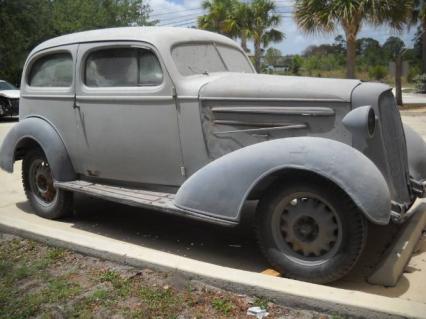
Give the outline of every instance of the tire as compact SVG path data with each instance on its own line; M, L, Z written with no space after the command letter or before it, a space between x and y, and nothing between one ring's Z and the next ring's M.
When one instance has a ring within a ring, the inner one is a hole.
M40 149L32 149L26 153L23 159L22 166L22 180L25 193L32 207L38 216L49 219L58 219L63 218L72 214L73 200L73 193L58 189L53 186L53 178L48 163L44 154Z
M256 231L259 245L263 253L274 269L289 278L316 283L328 283L342 278L353 268L363 251L367 237L367 222L364 216L353 203L350 198L337 187L331 183L316 178L304 177L297 180L286 181L286 186L277 185L260 200L256 215Z

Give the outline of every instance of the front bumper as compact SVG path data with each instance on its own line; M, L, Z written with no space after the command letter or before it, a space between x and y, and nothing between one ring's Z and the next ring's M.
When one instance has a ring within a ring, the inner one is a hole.
M418 181L410 178L411 191L414 196L413 202L409 203L403 203L403 204L392 201L391 206L392 207L391 212L391 218L394 223L401 223L408 219L414 212L416 210L410 210L410 209L414 202L416 198L426 198L426 180Z
M410 182L412 191L415 196L419 198L423 198L426 197L426 180L421 181L417 181L413 179L411 179Z

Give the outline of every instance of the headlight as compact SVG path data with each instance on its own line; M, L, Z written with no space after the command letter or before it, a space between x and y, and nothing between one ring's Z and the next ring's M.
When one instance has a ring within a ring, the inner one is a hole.
M370 106L362 106L354 109L345 116L342 121L344 126L352 133L355 137L364 139L373 137L376 129L376 117L374 109Z

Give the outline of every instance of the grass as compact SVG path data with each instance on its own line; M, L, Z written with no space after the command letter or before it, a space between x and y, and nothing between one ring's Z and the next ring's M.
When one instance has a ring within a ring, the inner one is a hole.
M244 318L249 307L253 305L253 299L199 284L193 285L189 280L180 288L173 285L173 276L166 273L150 271L146 272L130 267L123 267L114 263L86 257L60 248L54 248L31 241L17 238L6 241L0 237L0 319L17 319L34 317L41 318L92 318L97 317L108 318L116 316L123 318L227 318ZM278 318L289 313L289 309L268 303L268 300L259 297L255 299L254 304L264 308L268 307L269 318ZM293 311L295 315L304 310Z

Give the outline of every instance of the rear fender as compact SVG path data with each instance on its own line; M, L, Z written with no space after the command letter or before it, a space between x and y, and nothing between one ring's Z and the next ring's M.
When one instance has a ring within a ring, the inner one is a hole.
M3 141L0 150L0 168L8 172L12 173L15 160L17 160L17 151L28 145L38 144L44 152L51 168L54 179L58 181L67 181L74 180L76 176L65 146L62 140L57 132L49 122L37 117L30 117L18 122L8 133Z
M382 174L370 159L357 150L343 143L328 139L315 137L296 137L274 140L255 144L230 153L210 163L191 176L180 188L175 199L175 204L180 208L232 221L239 221L243 204L247 199L251 191L263 180L275 172L287 169L296 169L315 173L331 181L344 190L368 219L377 224L388 224L390 219L391 201L388 186Z

